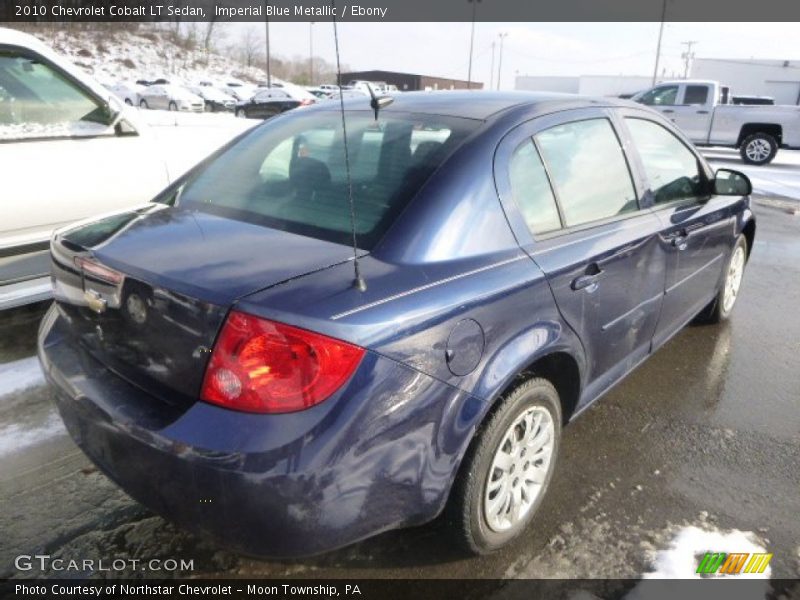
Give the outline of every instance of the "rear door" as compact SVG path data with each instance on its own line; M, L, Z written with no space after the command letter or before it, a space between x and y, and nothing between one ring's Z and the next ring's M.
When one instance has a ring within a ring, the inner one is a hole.
M642 187L632 174L617 133L614 114L604 109L583 109L542 118L520 127L506 137L498 151L496 169L498 188L518 239L523 247L547 275L559 310L583 343L589 367L586 397L593 397L633 367L647 355L659 313L663 294L665 258L659 247L660 221L650 210L640 205Z
M679 98L677 104L670 110L674 111L670 115L674 123L691 139L696 142L707 142L712 115L713 97L713 87L706 84L691 84L687 83L680 86Z
M714 298L721 280L722 270L734 238L734 211L730 198L713 196L709 192L713 174L694 150L664 123L643 111L623 110L624 131L638 152L635 156L647 181L647 196L662 226L658 248L663 255L667 266L664 302L653 345L660 345L695 315Z

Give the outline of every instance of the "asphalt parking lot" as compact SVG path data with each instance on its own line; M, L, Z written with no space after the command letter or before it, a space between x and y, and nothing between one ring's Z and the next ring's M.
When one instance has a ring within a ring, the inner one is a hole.
M628 578L654 572L685 578L692 575L697 553L715 549L702 544L747 542L772 553L771 578L800 577L800 326L800 219L768 198L757 204L758 230L739 303L730 322L722 326L689 326L565 431L562 452L551 490L527 535L510 547L490 557L467 558L452 551L443 521L414 529L389 533L320 557L297 561L264 561L231 554L208 540L180 531L132 501L94 468L68 438L51 403L35 357L35 331L47 305L36 305L0 314L0 535L0 577L55 576L53 571L19 571L13 566L16 555L42 553L69 559L178 558L195 560L192 573L146 572L137 576L218 575L263 577L540 578ZM800 174L794 153L782 153L786 157L752 175L759 191L787 198ZM743 168L729 151L710 154L716 165Z

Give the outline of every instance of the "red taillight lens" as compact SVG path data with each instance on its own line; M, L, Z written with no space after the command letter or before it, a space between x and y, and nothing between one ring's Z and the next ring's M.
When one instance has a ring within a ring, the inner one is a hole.
M74 258L74 263L78 269L82 270L86 274L88 274L103 281L114 284L118 284L122 282L123 278L122 274L98 263L91 259L78 256Z
M318 334L232 310L226 321L213 350L205 375L200 399L240 411L264 413L282 413L303 410L319 404L340 388L356 369L365 352L362 348Z

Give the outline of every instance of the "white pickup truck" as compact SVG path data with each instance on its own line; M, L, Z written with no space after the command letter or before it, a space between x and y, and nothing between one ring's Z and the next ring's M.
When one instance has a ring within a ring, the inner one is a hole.
M236 135L255 123L223 115L182 115L157 111L143 111L126 105L98 83L30 35L0 27L0 310L50 297L51 289L49 274L49 240L54 229L91 216L122 210L149 201L173 179Z
M800 148L800 106L740 105L729 104L729 89L714 81L682 80L663 83L635 95L632 99L656 109L672 120L697 146L725 146L739 149L743 161L749 164L762 165L771 162L780 148Z

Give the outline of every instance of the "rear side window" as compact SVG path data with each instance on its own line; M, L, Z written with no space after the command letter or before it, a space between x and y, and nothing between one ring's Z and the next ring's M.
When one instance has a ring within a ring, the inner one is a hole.
M638 210L638 204L630 173L618 139L609 121L603 117L560 125L541 132L534 136L552 179L565 220L565 225L569 227L615 216Z
M509 173L512 195L532 233L539 234L554 231L561 227L560 219L554 197L545 170L535 146L530 139L517 148L512 156L509 167Z
M105 133L111 121L110 112L63 75L32 56L28 56L12 51L2 51L0 55L0 140L95 135Z
M352 243L351 222L341 116L338 111L318 111L275 119L258 128L227 150L184 186L179 201L229 217L343 244ZM443 161L481 121L445 116L383 113L377 122L372 112L352 111L347 114L348 143L355 210L355 228L359 247L368 250L382 237L394 219Z
M701 197L703 195L704 183L696 157L677 137L660 125L648 120L637 118L626 118L626 123L640 155L655 203L660 204L677 200Z
M684 94L684 104L689 105L705 105L708 97L708 86L700 85L687 85Z

